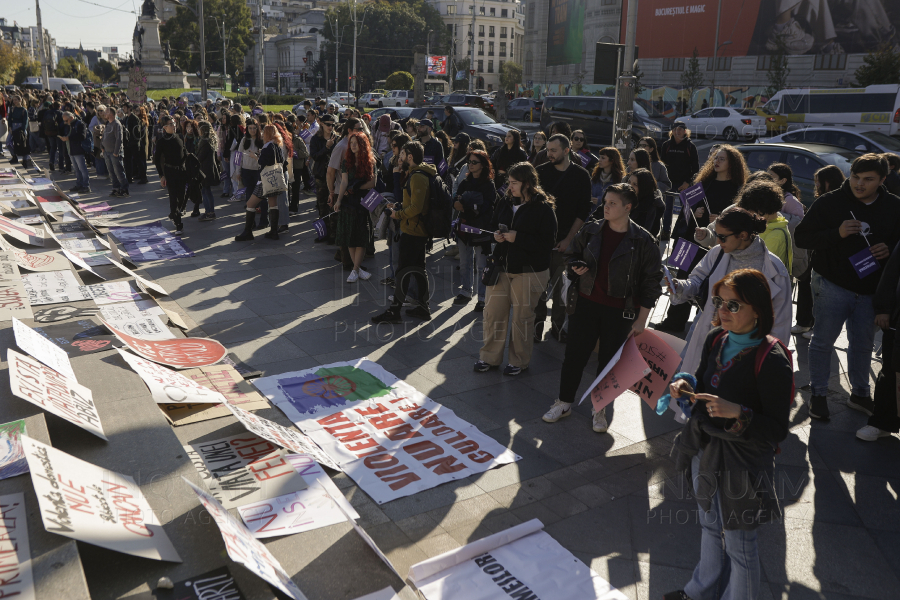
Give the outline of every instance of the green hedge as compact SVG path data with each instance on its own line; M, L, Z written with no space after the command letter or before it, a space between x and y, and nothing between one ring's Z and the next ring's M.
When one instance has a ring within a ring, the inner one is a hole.
M232 100L246 106L251 98L259 102L270 104L288 105L293 106L304 101L306 97L302 95L278 95L274 94L254 95L238 94Z

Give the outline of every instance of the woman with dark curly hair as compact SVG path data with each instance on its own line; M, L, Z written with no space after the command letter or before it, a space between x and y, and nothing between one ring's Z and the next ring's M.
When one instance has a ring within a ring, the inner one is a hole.
M339 213L335 244L339 246L347 246L354 267L347 279L347 283L353 283L359 279L368 280L372 274L359 268L365 256L369 235L368 227L370 222L368 211L361 205L361 200L368 190L373 188L376 182L374 170L374 163L368 136L362 132L354 132L349 135L346 153L341 166L341 182L337 198L332 208Z
M196 155L201 137L201 134L197 122L191 119L184 119L182 124L183 126L183 138L185 149L188 153Z

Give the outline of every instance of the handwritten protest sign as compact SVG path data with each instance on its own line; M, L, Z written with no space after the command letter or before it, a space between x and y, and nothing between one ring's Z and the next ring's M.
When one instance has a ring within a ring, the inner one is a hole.
M155 282L146 279L140 276L132 270L127 268L123 264L112 257L108 257L109 262L135 279L139 284L146 288L152 289L162 295L168 295L168 293L162 286Z
M112 325L108 321L104 321L105 326L131 349L144 358L169 366L181 369L195 367L207 366L218 362L227 354L227 350L217 341L205 338L185 338L165 340L143 340L130 335Z
M311 530L346 521L345 512L354 520L360 517L322 468L311 455L295 454L287 457L298 472L309 484L309 488L288 495L242 506L238 510L239 515L256 538L263 538L287 535ZM335 502L343 504L344 513L335 506ZM331 492L331 496L323 489L328 488Z
M183 479L197 495L201 503L218 525L229 557L236 562L242 564L251 571L295 600L308 600L264 545L254 538L251 532L238 520L234 517L212 496L199 488L186 479Z
M32 253L26 251L15 247L0 236L0 249L11 253L19 267L31 271L57 271L69 269L69 264L59 252L53 251L36 252Z
M119 552L149 559L181 562L179 555L163 530L137 484L131 478L81 460L26 436L22 438L45 529L50 532Z
M641 333L633 338L640 353L649 370L631 389L655 411L658 398L664 394L672 378L675 374L681 362L681 357L679 353L685 344L683 340L662 332L646 329Z
M87 286L89 292L94 300L98 305L137 300L141 298L140 292L134 290L128 281L118 281L116 282L108 282Z
M91 300L92 297L86 286L81 285L70 270L60 271L33 273L22 275L22 281L25 289L28 293L31 306L68 302L75 302L83 300Z
M14 318L26 319L33 317L28 293L22 282L17 265L11 253L5 252L0 252L0 321L8 321Z
M308 437L298 431L284 427L272 421L265 419L227 402L225 405L248 430L280 446L297 453L313 455L321 464L334 470L341 471L340 467Z
M307 488L307 484L287 459L287 453L263 438L247 433L224 438L184 445L184 449L213 496L228 509L292 493Z
M44 246L44 240L43 235L32 227L28 225L11 220L5 217L0 216L0 233L6 234L24 243L32 245Z
M91 261L80 254L72 252L64 248L62 251L65 257L71 262L77 266L91 273L101 279L106 279L106 277L102 276L92 268Z
M12 320L16 344L24 351L46 365L65 376L77 381L77 380L66 352L23 323L17 317Z
M35 327L34 330L50 342L64 350L70 358L89 354L100 351L110 350L115 346L121 344L106 328L91 318L86 318L60 324Z
M150 390L154 401L158 403L188 403L192 404L205 403L220 403L226 401L223 395L199 384L177 372L150 361L145 360L121 349L117 350L121 356L142 379Z
M101 306L99 310L105 319L109 321L138 319L153 315L159 316L165 314L165 311L152 300L138 300Z
M146 592L128 596L128 600L247 600L227 566L223 566L216 569L200 574L188 577L185 581L174 581L172 590L167 590L159 587L153 592Z
M91 390L33 359L20 354L12 350L8 350L7 355L11 390L15 396L32 403L106 440L98 412L92 398Z
M160 318L154 315L146 315L148 316L126 319L107 319L108 322L118 329L127 333L136 338L146 340L158 340L175 339L176 337Z
M591 388L590 395L594 410L600 411L651 371L648 367L636 345L633 337L629 337L623 345L621 356L618 361L609 371L604 378Z
M520 457L457 416L452 411L435 402L373 362L364 359L356 362L344 362L260 379L253 383L379 504L515 461Z
M27 521L27 512L24 493L17 493L8 495L0 496L0 574L0 598L9 598L14 597L18 600L35 600L35 596Z
M21 436L27 433L24 419L0 425L0 480L17 476L28 472L28 467L21 441Z
M231 405L240 407L247 411L270 408L268 401L246 381L240 373L229 364L217 364L201 368L184 370L181 374L203 386L221 393ZM231 410L223 404L212 405L208 404L159 404L160 408L171 423L176 426L233 415Z

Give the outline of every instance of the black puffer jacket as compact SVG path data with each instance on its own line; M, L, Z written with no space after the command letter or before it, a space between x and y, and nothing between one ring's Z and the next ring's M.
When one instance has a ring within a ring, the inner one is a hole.
M666 206L661 191L655 190L652 201L645 204L640 204L631 212L631 220L649 232L653 236L658 239L661 229L662 218L664 214Z
M500 223L506 225L510 231L516 231L516 238L514 242L503 242L496 245L493 253L494 257L505 262L507 272L513 274L539 272L549 269L552 249L556 242L557 222L554 208L541 196L523 204L514 213L512 202L505 195L495 206L489 229L493 231L499 230Z
M464 210L460 213L460 222L480 229L489 230L491 218L493 214L495 200L497 195L493 181L487 178L478 179L468 176L460 183L454 201L458 201L464 206ZM492 235L488 234L458 233L457 236L459 240L469 245L492 241Z
M660 251L656 242L648 232L631 221L628 233L614 252L609 264L608 295L615 298L638 298L640 306L652 309L661 294L661 281L663 277ZM590 271L578 277L571 268L567 268L567 275L575 284L569 287L566 306L568 314L574 313L579 291L588 296L593 291L602 244L602 233L605 219L588 221L576 235L569 250L570 260L584 260Z

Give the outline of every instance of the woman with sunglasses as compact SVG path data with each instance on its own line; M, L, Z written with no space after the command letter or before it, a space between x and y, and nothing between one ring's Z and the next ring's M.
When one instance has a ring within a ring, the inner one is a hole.
M586 135L583 130L574 130L572 136L571 141L572 143L571 148L580 162L577 163L591 173L598 161L598 157L590 152L590 150Z
M506 183L507 169L513 165L522 162L526 162L528 159L527 153L522 149L520 134L517 130L511 129L505 134L504 144L494 151L490 161L495 171L495 182L500 188Z
M758 270L740 268L713 284L714 329L702 337L702 349L696 369L676 374L670 389L671 396L688 408L690 418L674 444L675 465L693 491L701 512L697 513L702 532L699 561L685 589L664 594L664 600L727 598L753 600L759 596L761 578L757 532L759 525L782 521L783 515L774 486L774 456L779 443L787 438L794 389L792 361L787 347L771 336L778 309L772 305L768 278Z
M724 210L715 223L715 235L718 245L714 246L691 272L687 279L674 279L670 285L673 305L681 305L693 299L703 307L701 314L695 318L693 327L683 354L682 370L691 373L695 371L700 362L701 353L715 313L710 294L705 298L697 297L705 281L718 281L730 272L741 269L755 269L763 273L768 281L774 313L774 323L771 334L780 340L789 340L792 312L790 274L780 259L768 250L759 235L767 230L766 219L738 206L731 206Z
M468 158L468 174L459 186L454 197L454 209L459 212L459 224L485 230L489 228L495 200L497 194L494 182L494 172L486 151L470 151ZM458 242L460 262L460 281L462 290L452 304L459 306L468 304L477 289L477 300L474 311L483 313L486 291L486 287L481 281L480 275L486 266L487 258L491 251L492 234L488 233L463 231L457 226L456 235Z
M656 141L651 137L644 137L639 140L638 148L648 152L651 160L651 172L656 180L659 190L664 193L670 190L672 186L669 177L667 167L660 159Z
M593 210L595 210L608 187L622 182L625 175L625 169L621 155L617 149L613 147L604 147L598 153L598 160L592 172L591 179L591 200L594 205Z

